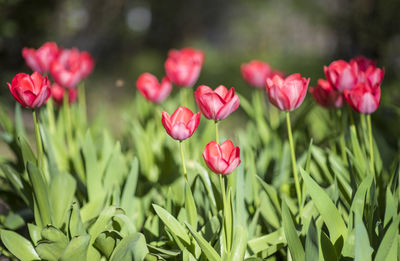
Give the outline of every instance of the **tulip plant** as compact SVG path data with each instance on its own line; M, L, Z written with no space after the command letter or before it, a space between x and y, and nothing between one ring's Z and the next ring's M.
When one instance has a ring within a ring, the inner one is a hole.
M3 106L0 111L1 138L13 155L0 157L1 200L8 210L0 214L0 254L10 260L119 260L203 260L222 261L295 260L400 260L399 224L400 176L399 160L395 153L380 153L390 148L383 142L379 129L373 129L373 114L379 107L384 69L366 57L356 57L350 61L338 60L323 68L327 79L319 79L314 87L309 88L310 80L297 73L286 76L265 62L254 60L239 66L245 82L254 87L247 96L221 85L214 89L197 82L205 57L202 51L191 48L170 51L165 64L165 76L161 78L150 73L142 73L136 83L138 93L121 116L123 135L117 141L102 121L86 118L84 79L89 76L94 66L92 56L75 48L66 50L49 41L37 50L26 48L21 52L32 74L18 73L7 86L17 103L12 116ZM32 147L22 114L23 110L32 110L36 145ZM231 116L239 109L245 113L239 123ZM236 131L229 130L236 122L242 126ZM306 98L308 88L316 105ZM173 86L179 89L171 93Z

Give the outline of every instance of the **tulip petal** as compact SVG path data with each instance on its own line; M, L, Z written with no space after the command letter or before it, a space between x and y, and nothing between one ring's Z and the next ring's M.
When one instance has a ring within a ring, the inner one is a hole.
M176 111L171 115L171 124L174 125L180 122L184 123L185 125L189 122L193 115L192 111L185 107L181 107L178 107Z
M224 119L237 109L239 107L240 103L239 97L236 95L234 95L233 98L220 109L217 114L216 117L217 120L222 120Z
M191 132L190 131L183 122L178 122L172 126L171 133L171 137L177 140L184 140L191 136Z
M200 120L201 114L202 113L198 112L197 113L193 115L190 121L188 122L187 127L190 131L190 136L192 135L197 128L199 124Z

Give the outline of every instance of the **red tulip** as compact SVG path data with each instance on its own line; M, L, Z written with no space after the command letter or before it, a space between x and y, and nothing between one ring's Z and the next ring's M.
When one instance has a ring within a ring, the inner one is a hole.
M198 106L203 114L207 119L219 121L224 119L228 116L239 107L240 102L239 98L235 93L235 91L233 87L228 91L226 87L222 85L218 86L214 91L206 85L200 85L195 92L195 99Z
M327 79L333 87L335 89L340 92L342 92L347 89L348 90L354 88L357 83L357 70L356 66L350 64L343 60L338 60L331 63L328 67L324 66L325 74Z
M185 48L180 50L169 50L168 57L165 63L165 67L166 73L169 79L175 84L181 87L192 87L198 79L203 64L204 58L204 52L190 48Z
M34 71L36 71L42 74L44 74L48 72L50 68L50 66L52 62L56 57L58 52L58 48L56 43L52 42L46 42L46 43L36 50L32 48L23 48L22 53L22 55L25 60L27 65Z
M268 64L261 61L256 60L252 60L250 63L241 65L241 72L244 79L251 85L258 88L263 88L265 85L266 79L270 76L271 72L271 68Z
M275 75L272 79L268 78L266 84L266 88L270 102L281 110L291 111L299 107L303 101L307 92L308 85L310 80L303 77L298 73L289 76L284 79L278 75Z
M317 103L324 107L331 108L337 108L342 107L343 103L343 96L341 92L336 91L328 81L321 79L319 79L316 87L312 88L310 88L310 92L314 99Z
M276 74L277 75L283 78L285 77L285 75L282 71L273 69L270 74L269 78L273 78Z
M354 88L350 90L345 90L344 94L345 98L350 106L356 111L363 114L370 114L376 111L379 106L381 94L381 89L379 85L372 86L368 81L360 83Z
M38 108L45 104L50 96L50 83L46 75L44 78L39 72L35 72L31 75L23 73L17 74L13 79L11 83L7 83L11 93L18 102L24 107L33 109Z
M200 112L195 114L189 109L185 107L178 107L174 113L170 116L167 112L163 111L162 114L162 123L164 127L167 132L173 139L182 141L192 136L194 132L197 128L200 120L201 115Z
M202 155L206 163L210 170L217 174L221 174L224 175L232 173L237 166L241 163L240 156L240 147L235 147L231 140L227 140L221 145L214 141L209 142L206 146Z
M54 83L51 87L51 95L54 101L60 106L64 103L63 102L65 91L66 89L56 83ZM71 104L75 102L77 98L77 92L76 88L69 88L68 91L68 100L69 104Z
M155 103L159 103L166 99L170 93L172 89L172 87L171 83L167 77L164 77L161 82L160 84L157 79L154 75L153 75L149 73L142 73L144 74L140 75L136 83L136 85L141 94L148 100Z
M376 62L363 56L357 56L350 60L350 64L357 64L358 69L361 71L365 72L371 66L376 67Z

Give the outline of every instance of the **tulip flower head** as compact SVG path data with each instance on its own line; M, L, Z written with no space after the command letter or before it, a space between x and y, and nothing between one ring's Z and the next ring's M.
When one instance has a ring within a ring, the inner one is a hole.
M159 103L163 101L167 98L170 93L172 89L172 85L168 78L164 77L160 84L159 82L155 76L149 73L144 73L139 76L139 77L136 83L137 88L142 95L148 100L155 103Z
M200 85L195 92L195 100L197 104L204 116L208 119L218 121L223 120L239 107L240 101L238 96L235 92L233 87L228 91L226 87L222 85L218 86L214 91L209 87L204 85Z
M357 67L348 63L343 60L338 60L333 62L328 66L324 66L324 71L327 79L334 89L340 92L344 92L345 89L349 90L355 87L357 83Z
M209 142L206 146L202 154L205 161L210 170L217 174L226 175L232 173L241 162L240 157L240 147L235 147L231 140L227 140L221 145L214 141Z
M316 87L312 88L310 88L310 92L312 96L317 103L323 107L330 108L338 108L342 107L343 103L343 94L335 90L331 84L327 81L323 79L319 79Z
M68 92L68 100L69 104L73 104L76 100L77 98L77 92L76 88L73 88L65 89L65 88L56 83L54 83L51 87L51 96L52 98L58 106L61 106L63 103L63 101L66 89L67 90Z
M204 52L191 48L183 48L185 49L177 50L174 49L169 51L167 61L166 59L165 66L166 73L171 82L180 87L192 87L198 79L203 64L204 58Z
M45 74L50 70L50 66L53 61L56 57L58 53L58 48L56 43L52 42L47 42L36 50L32 48L23 48L22 55L25 60L26 64L34 71L38 72L41 74Z
M11 83L7 83L8 86L11 93L18 102L24 107L33 109L41 107L42 105L46 103L51 94L50 87L50 83L46 75L44 78L40 73L35 72L31 75L22 73L17 74L13 79Z
M195 114L189 109L185 107L178 107L174 113L170 116L167 112L163 111L162 114L162 123L166 131L173 139L181 141L191 137L198 126L200 121L201 113L199 112Z
M275 75L272 79L268 77L266 84L266 88L270 102L274 105L281 110L287 111L291 111L299 107L303 101L307 92L308 85L310 80L303 77L298 73L289 76L285 78L280 77L279 75Z
M246 64L242 64L241 67L241 71L242 75L246 82L247 82L252 86L259 88L264 88L265 84L267 78L270 77L271 72L271 68L270 65L264 62L257 60L253 60Z
M84 78L88 77L91 73L93 71L94 65L94 61L92 57L88 52L84 51L83 50L80 54L81 68L80 68L82 76L80 77Z
M376 67L376 62L363 56L357 56L350 60L350 64L357 64L358 69L363 72L367 71L368 68L372 66L372 67Z
M379 85L372 86L368 81L360 83L354 88L350 90L345 90L344 94L345 98L350 106L356 111L363 114L370 114L376 111L379 106L380 102L381 93L381 89Z

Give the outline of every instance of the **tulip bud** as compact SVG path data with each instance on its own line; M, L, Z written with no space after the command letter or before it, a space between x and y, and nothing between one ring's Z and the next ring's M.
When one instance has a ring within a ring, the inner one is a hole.
M252 60L250 63L241 65L241 71L242 75L246 82L247 82L251 85L258 88L264 88L265 84L267 78L270 77L271 72L271 68L270 65L261 61L256 60Z
M281 110L287 111L291 111L299 107L303 101L307 92L308 85L310 80L303 77L298 73L289 76L284 79L278 75L275 75L272 79L270 78L267 79L266 88L270 102L274 105Z
M202 155L206 163L210 170L217 174L227 175L233 172L237 166L241 163L240 156L240 147L235 147L231 140L227 140L221 145L214 141L209 142L206 146Z
M240 102L239 98L235 93L234 87L228 91L226 87L222 85L213 90L207 86L202 85L197 88L195 92L195 100L198 106L203 114L207 119L219 121L224 119L230 115L234 111L239 107Z
M48 72L51 64L56 57L58 53L58 48L56 43L52 42L46 42L46 43L36 50L32 48L23 48L22 53L22 55L25 60L27 65L34 71L44 74Z
M354 88L350 90L345 90L344 94L345 98L350 106L356 111L363 114L370 114L376 111L379 106L381 94L381 89L379 85L371 86L369 82L361 82Z
M166 99L170 93L172 89L172 87L171 83L167 77L164 77L161 82L160 84L157 79L154 75L153 75L149 73L142 73L144 74L140 75L136 83L137 88L142 95L148 100L155 103L160 103Z
M327 79L334 89L340 92L342 92L347 89L348 90L354 88L357 83L357 66L351 65L343 60L338 60L331 63L328 67L324 65L324 71Z
M189 109L185 107L178 107L174 113L170 116L167 112L163 111L162 114L162 123L166 131L173 139L182 141L192 136L194 132L197 128L199 124L201 115L200 112L195 114Z
M18 102L24 107L33 109L38 108L45 104L50 96L51 93L50 88L50 84L47 76L43 77L39 72L35 72L31 75L23 73L17 74L13 79L11 83L7 83L11 93Z
M63 104L63 101L66 89L56 83L54 83L51 87L51 95L56 104L60 106ZM77 98L77 92L76 88L71 88L67 89L68 93L68 100L69 104L71 104L75 102Z
M336 91L328 81L321 79L319 79L316 87L312 88L310 88L310 92L315 101L320 105L327 108L338 108L342 107L343 103L343 96L341 92Z
M204 52L190 48L186 48L179 50L169 50L168 57L165 63L165 67L166 73L171 82L181 87L192 87L198 79L203 64L204 58Z

